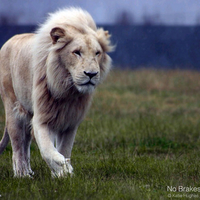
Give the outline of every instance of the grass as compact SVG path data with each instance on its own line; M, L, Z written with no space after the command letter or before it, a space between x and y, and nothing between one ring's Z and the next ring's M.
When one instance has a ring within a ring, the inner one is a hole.
M69 199L134 199L138 200L143 199L174 199L178 194L181 199L187 199L190 197L200 197L200 193L196 191L184 192L179 191L175 192L167 191L167 186L173 187L177 190L178 186L190 187L200 189L200 97L199 93L200 87L200 72L194 71L162 71L148 70L126 71L114 70L110 74L107 80L97 90L90 110L86 118L79 128L72 154L72 162L75 172L75 176L71 178L52 179L48 168L46 164L41 158L37 145L33 142L31 148L31 164L35 174L34 179L22 178L24 179L13 178L12 165L11 156L13 155L10 144L0 158L0 199L56 199L60 200ZM0 135L2 135L4 124L3 106L0 103Z

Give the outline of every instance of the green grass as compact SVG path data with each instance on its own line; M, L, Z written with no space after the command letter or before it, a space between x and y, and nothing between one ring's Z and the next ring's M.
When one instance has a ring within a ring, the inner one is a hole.
M6 150L0 157L0 199L61 199L93 199L134 199L138 200L143 199L173 199L173 195L185 195L180 199L188 199L186 195L198 195L200 198L200 193L196 192L171 192L167 191L167 186L172 186L178 188L179 186L190 187L200 187L200 97L199 93L200 89L200 72L192 71L158 71L150 70L126 71L114 70L110 74L107 80L97 90L90 110L86 118L79 127L72 154L72 164L74 168L75 176L58 179L52 179L48 168L46 164L41 158L37 145L33 142L31 148L31 164L35 174L33 179L22 178L24 179L13 178L12 165L11 159L12 155L11 145L9 145ZM3 106L0 103L0 135L2 135L4 124ZM171 194L172 198L167 197Z

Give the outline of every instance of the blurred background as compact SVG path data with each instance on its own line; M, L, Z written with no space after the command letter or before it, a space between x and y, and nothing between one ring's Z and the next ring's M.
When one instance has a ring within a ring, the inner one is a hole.
M111 54L115 66L130 68L150 67L157 68L179 68L200 69L200 0L127 0L123 1L119 0L112 1L104 0L99 1L87 0L82 1L80 0L58 0L54 1L44 0L25 1L21 0L0 0L0 48L5 41L14 35L25 32L34 32L39 24L45 21L47 14L61 8L71 6L80 7L87 10L93 17L98 26L102 26L109 31L113 36L113 43L117 45L116 51Z

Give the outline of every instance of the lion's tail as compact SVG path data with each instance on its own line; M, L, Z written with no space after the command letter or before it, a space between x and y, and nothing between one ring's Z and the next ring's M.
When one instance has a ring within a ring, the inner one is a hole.
M0 154L3 152L8 144L9 140L9 136L7 130L7 128L5 128L4 134L2 140L0 142Z
M9 136L8 133L7 128L5 128L3 137L0 142L0 154L3 152L8 144L9 140Z

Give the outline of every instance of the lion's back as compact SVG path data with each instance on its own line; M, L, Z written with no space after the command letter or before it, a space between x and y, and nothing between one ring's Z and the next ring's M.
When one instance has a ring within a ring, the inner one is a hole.
M15 35L4 44L0 52L0 88L2 99L6 102L6 97L12 101L20 101L20 103L24 105L27 109L31 109L31 104L30 106L31 98L32 76L32 49L34 37L34 34L21 34L19 35Z

